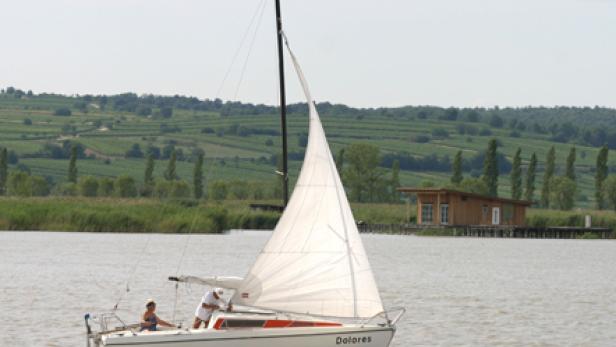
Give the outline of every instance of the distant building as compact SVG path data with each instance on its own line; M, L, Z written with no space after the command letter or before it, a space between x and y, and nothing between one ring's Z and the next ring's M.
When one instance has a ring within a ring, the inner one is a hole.
M430 225L452 225L456 226L469 225L500 225L525 226L526 208L533 203L529 201L493 197L441 188L420 188L400 187L399 191L404 193L417 195L417 224Z

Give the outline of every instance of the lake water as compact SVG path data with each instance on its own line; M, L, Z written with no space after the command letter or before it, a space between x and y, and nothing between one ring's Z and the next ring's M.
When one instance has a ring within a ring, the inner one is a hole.
M616 242L592 240L536 240L445 238L427 238L407 236L362 235L386 306L404 306L409 310L399 324L393 346L616 346ZM175 287L165 278L178 272L182 274L204 275L219 274L243 276L270 233L246 231L222 235L163 235L14 232L0 232L0 346L85 346L83 315L87 312L109 311L120 298L119 312L127 321L136 321L147 298L154 298L158 303L158 315L165 320L173 318ZM175 320L190 321L202 294L200 286L179 286ZM130 292L125 296L126 284L129 279Z

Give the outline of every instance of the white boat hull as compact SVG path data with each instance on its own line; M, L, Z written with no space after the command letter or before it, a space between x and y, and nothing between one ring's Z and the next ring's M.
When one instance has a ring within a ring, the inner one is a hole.
M221 331L209 329L205 330L177 330L135 334L129 333L123 336L119 334L111 334L103 337L99 346L130 346L153 347L287 347L325 347L348 346L377 347L385 347L389 346L395 331L393 327L366 327L285 328L277 329L244 329Z

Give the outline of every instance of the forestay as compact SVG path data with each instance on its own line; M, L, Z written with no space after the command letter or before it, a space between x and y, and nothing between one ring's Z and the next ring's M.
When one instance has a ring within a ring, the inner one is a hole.
M244 305L281 311L324 316L361 318L370 317L383 311L379 293L343 187L327 142L323 128L305 79L293 53L289 50L308 102L310 119L308 143L302 168L292 196L271 237L235 294L233 301Z

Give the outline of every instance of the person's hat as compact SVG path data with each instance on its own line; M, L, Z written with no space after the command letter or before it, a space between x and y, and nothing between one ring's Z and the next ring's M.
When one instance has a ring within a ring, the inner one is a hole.
M222 296L224 294L224 290L221 288L214 288L214 290L213 290L218 296Z
M145 306L147 307L153 304L155 304L155 301L153 299L149 299L146 301L146 305Z

